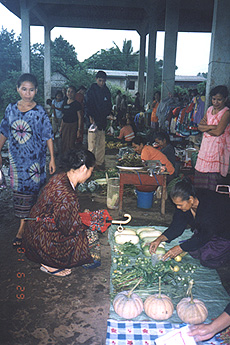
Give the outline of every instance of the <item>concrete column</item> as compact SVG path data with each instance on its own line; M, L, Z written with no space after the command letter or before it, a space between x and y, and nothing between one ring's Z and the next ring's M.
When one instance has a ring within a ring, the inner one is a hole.
M230 0L214 0L214 7L212 29L211 47L210 52L209 64L207 81L206 92L206 109L210 105L209 100L209 96L210 90L214 87L218 85L226 85L229 89L230 85L230 21L229 17L230 9Z
M156 41L157 29L157 25L154 14L153 13L150 17L149 28L149 34L148 53L147 68L146 87L145 104L149 103L148 102L152 103L153 99L154 78L156 53Z
M48 98L51 98L51 47L50 28L47 26L45 26L44 39L44 47L45 45L44 52L44 104Z
M144 79L145 63L145 59L146 41L146 33L140 32L139 31L140 37L140 47L139 58L139 62L138 81L138 90L140 94L141 106L143 106L144 88Z
M20 0L21 21L21 33L22 37L21 48L21 67L22 73L30 73L30 23L29 10L26 4L26 0Z
M165 34L164 51L163 65L162 82L162 86L161 95L162 99L167 98L169 93L174 93L175 75L176 58L177 42L178 27L179 15L179 0L170 1L172 0L166 0Z

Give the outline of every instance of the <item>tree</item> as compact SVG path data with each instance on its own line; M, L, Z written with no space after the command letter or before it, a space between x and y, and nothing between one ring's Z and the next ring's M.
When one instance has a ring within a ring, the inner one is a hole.
M9 32L5 29L2 26L2 30L0 33L0 83L6 79L7 77L7 72L10 71L20 71L21 65L21 40L19 36L16 40L15 38L15 34L13 31Z
M127 41L123 41L123 47L121 51L115 42L113 42L115 46L109 49L103 49L94 54L89 58L84 61L83 64L86 68L96 69L115 70L121 70L136 71L138 68L138 52L133 53L132 42L131 40Z
M74 68L80 64L77 58L77 54L75 51L75 47L72 45L67 42L69 41L64 40L62 36L57 37L52 43L51 48L51 52L52 62L55 64L62 62L64 62L66 67L67 66L71 66L70 67Z

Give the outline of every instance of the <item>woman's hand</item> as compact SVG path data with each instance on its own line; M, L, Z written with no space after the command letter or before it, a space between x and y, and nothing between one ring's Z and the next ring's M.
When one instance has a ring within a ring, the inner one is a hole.
M188 335L194 337L195 341L202 341L207 340L211 338L215 335L215 332L213 330L212 324L201 324L199 325L193 325L189 327L190 331L189 329Z
M164 261L168 259L174 258L183 252L183 251L179 245L175 246L165 253L165 254L162 258L163 262Z
M196 341L202 341L207 340L211 338L217 333L221 331L227 327L230 326L230 316L228 313L224 312L220 315L209 324L192 325L188 328L190 329L188 333L189 336L193 336Z
M162 235L160 235L155 241L151 242L149 250L150 253L153 254L155 253L157 248L161 242L166 241L168 240L166 236Z
M49 172L51 175L54 174L55 170L56 172L56 167L55 160L51 158L49 165Z
M156 240L150 243L150 245L149 250L150 254L154 254L156 251L156 250L158 247L160 243L160 242L157 238Z
M80 129L78 129L77 132L77 138L79 138L81 133Z

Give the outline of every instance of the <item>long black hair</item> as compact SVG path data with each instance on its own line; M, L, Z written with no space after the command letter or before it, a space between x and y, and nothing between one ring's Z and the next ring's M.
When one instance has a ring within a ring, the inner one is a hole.
M95 157L93 153L86 149L70 149L64 156L62 160L62 166L64 171L68 171L72 169L74 170L78 169L82 166L85 165L88 169L95 166Z
M195 198L197 196L195 187L194 186L189 178L183 178L183 179L175 184L172 189L170 195L171 199L173 199L179 197L180 197L182 201L189 200L190 196L194 197Z

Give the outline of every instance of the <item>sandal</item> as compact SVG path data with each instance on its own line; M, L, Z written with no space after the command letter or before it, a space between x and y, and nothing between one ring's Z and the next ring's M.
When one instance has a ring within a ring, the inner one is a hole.
M12 243L13 246L16 247L20 247L22 244L22 238L15 237L15 238Z
M64 277L71 274L71 273L72 272L68 273L62 275L60 275L57 273L65 271L67 269L58 269L52 272L47 269L46 267L42 266L40 268L41 271L46 273L52 275L60 277Z

